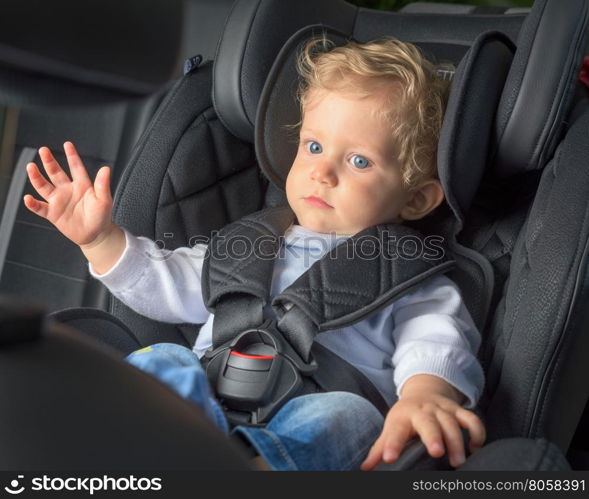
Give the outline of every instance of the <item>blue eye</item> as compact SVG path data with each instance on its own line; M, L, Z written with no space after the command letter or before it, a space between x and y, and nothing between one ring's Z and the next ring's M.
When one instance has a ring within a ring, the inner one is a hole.
M351 157L351 159L353 164L356 168L363 169L367 168L370 164L370 161L364 157L356 154Z
M307 149L313 154L320 154L322 151L322 147L318 142L314 141L311 141L307 143Z

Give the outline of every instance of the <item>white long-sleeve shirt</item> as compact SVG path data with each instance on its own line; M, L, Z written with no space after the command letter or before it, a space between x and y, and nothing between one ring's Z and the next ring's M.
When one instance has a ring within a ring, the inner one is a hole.
M456 285L447 276L439 275L429 279L417 290L404 296L359 322L348 327L320 333L315 340L352 364L366 375L378 389L388 403L392 405L398 398L404 383L412 376L419 374L435 375L444 379L467 397L464 407L473 408L481 395L484 383L484 373L476 357L481 339ZM136 237L125 231L126 247L119 260L107 273L98 276L89 264L91 275L101 281L120 300L139 314L162 322L203 324L193 349L200 358L212 344L212 324L214 315L208 312L204 304L201 288L201 278L206 246L202 245L181 248L171 251L159 248L155 242L143 237ZM292 225L284 235L284 243L274 265L271 293L271 299L288 286L324 254L350 236L337 236L313 232L299 225ZM264 310L265 318L274 314L268 305Z

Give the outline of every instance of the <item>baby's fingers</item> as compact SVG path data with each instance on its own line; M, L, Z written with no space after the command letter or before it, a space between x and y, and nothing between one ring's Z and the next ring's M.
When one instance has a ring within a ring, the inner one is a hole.
M64 149L72 177L73 180L81 183L85 187L91 184L91 182L86 169L73 143L68 141L64 143Z
M403 423L399 420L395 420L395 424L390 424L389 420L385 425L383 431L370 450L367 457L361 466L361 470L370 470L382 461L390 463L398 459L406 443L412 435L412 428L410 423Z
M430 455L436 458L443 456L444 452L443 437L440 425L434 415L428 412L429 413L423 413L416 417L414 423L415 429Z
M404 423L406 424L399 423L385 433L383 431L384 446L383 444L382 459L386 462L392 462L399 458L405 446L405 445L414 434L410 422Z
M469 449L471 453L482 447L486 439L486 430L480 418L473 412L462 408L456 412L456 417L460 425L468 430L469 436Z
M95 179L94 188L96 195L96 197L105 201L112 202L112 198L110 190L110 168L107 166L103 166L98 172Z
M383 439L381 435L376 441L371 448L367 456L359 468L363 471L369 471L381 462L382 458Z
M55 159L48 147L41 147L39 150L39 154L46 172L54 186L57 186L65 184L70 183L70 180L68 176L63 170L59 164Z
M40 195L47 200L55 188L52 184L47 181L40 172L36 164L34 163L27 163L27 174L30 181L33 187L37 192Z
M450 463L453 467L457 467L463 464L465 460L464 441L460 427L454 415L454 414L441 410L436 414L441 424L448 452Z
M34 213L44 218L47 218L48 212L48 204L44 202L39 201L34 198L28 194L24 196L24 203L27 208Z

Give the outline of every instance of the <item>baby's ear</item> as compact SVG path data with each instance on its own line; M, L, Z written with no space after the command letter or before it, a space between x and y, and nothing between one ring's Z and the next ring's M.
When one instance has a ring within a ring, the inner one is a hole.
M424 217L440 205L444 199L444 192L441 183L436 179L432 179L424 182L409 193L409 198L405 205L402 209L400 213L401 218L405 220L417 220Z

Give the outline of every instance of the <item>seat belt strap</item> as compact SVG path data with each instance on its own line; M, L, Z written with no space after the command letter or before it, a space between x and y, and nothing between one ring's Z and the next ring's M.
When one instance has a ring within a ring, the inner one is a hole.
M312 355L318 366L312 377L315 382L324 392L337 391L347 391L362 396L371 402L379 411L384 417L388 412L389 406L382 395L370 380L359 370L354 366L330 350L319 343L315 342L312 349Z
M263 323L263 311L264 303L262 299L252 295L240 294L236 294L225 295L222 299L217 302L215 309L215 315L213 323L213 348L217 348L230 341L243 331L255 328Z
M299 307L293 306L278 320L278 328L286 339L305 362L310 362L311 358L311 351L317 331L317 327Z

